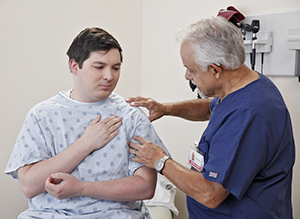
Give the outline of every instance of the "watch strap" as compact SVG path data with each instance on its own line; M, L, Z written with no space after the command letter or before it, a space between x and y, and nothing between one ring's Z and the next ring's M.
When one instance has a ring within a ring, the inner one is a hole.
M158 172L163 175L162 170L163 170L165 166L165 162L171 157L167 156L164 156L164 157L160 159L163 164L162 163L162 167L160 171Z

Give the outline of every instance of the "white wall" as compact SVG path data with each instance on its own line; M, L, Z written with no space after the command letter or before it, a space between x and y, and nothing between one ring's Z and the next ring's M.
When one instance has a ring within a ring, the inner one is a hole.
M140 93L141 67L142 25L142 1L138 0L123 1L119 0L91 0L87 1L75 0L40 0L0 0L0 101L0 125L1 145L0 164L1 170L0 179L1 183L0 192L0 218L5 219L16 218L19 213L27 208L27 201L19 189L18 181L3 174L8 159L26 114L33 105L56 94L61 90L66 90L72 87L73 79L68 68L68 60L66 52L74 37L84 28L96 26L104 28L117 38L123 49L124 61L120 79L116 92L126 97Z
M218 0L214 1L188 0L152 0L150 1L144 1L143 10L143 43L142 76L142 95L151 97L159 101L167 102L195 98L195 94L191 93L187 82L184 78L184 69L181 63L179 52L179 46L175 41L175 34L176 30L204 17L210 17L216 15L220 9L224 9L231 5L234 6L246 16L249 15L282 12L294 10L300 10L300 0L254 0L250 1L240 0ZM153 123L167 147L169 148L174 159L184 165L187 164L189 145L195 140L199 139L207 123L197 123L187 122L181 119L166 117ZM299 112L300 106L300 85L297 78L293 77L272 77L273 82L277 85L284 97L292 118L297 152L297 158L300 152L298 151L300 139L300 116ZM300 163L296 160L294 171L293 192L294 218L300 218L300 189L298 185L300 184ZM185 195L178 191L176 203L181 213L178 218L183 219L188 218L185 205Z

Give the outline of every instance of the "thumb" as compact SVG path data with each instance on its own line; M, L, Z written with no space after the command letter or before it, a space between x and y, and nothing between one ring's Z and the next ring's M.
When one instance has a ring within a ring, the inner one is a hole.
M149 121L152 122L154 121L154 117L150 115L151 116L148 116Z
M101 118L100 114L99 116L98 114L97 117L95 119L94 118L90 124L95 124L99 122Z
M66 174L64 173L54 173L50 175L52 176L48 177L51 179L49 181L54 184L58 184L62 182L66 177Z
M150 122L154 122L152 121L156 120L154 113L153 114L150 110L148 118Z

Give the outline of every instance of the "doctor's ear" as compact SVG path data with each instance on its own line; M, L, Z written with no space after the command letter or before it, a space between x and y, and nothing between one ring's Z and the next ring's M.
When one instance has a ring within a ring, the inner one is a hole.
M79 64L77 63L75 59L71 59L69 62L69 67L71 71L74 75L77 75L77 73L79 69Z
M221 72L222 74L222 69L220 64L213 63L208 66L211 67L212 70L215 75L216 79L219 79Z

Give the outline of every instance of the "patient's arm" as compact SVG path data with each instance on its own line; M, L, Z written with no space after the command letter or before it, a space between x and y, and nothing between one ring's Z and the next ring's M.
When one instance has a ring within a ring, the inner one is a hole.
M63 173L55 173L50 176L46 181L45 186L46 191L53 196L59 199L64 199L77 196L87 196L92 198L108 200L113 201L133 201L146 199L150 199L154 196L157 175L155 170L145 167L140 167L134 172L133 176L126 177L118 179L106 181L90 182L84 182L79 180L75 177L69 174Z
M97 116L87 127L82 137L75 142L63 151L55 156L37 163L31 164L21 167L18 171L18 175L20 186L24 194L28 198L32 198L37 195L41 193L45 192L45 181L52 173L59 172L69 173L73 171L82 160L93 151L102 147L113 138L118 134L118 129L121 124L121 118L115 117L110 117L103 119L100 123L100 116Z

